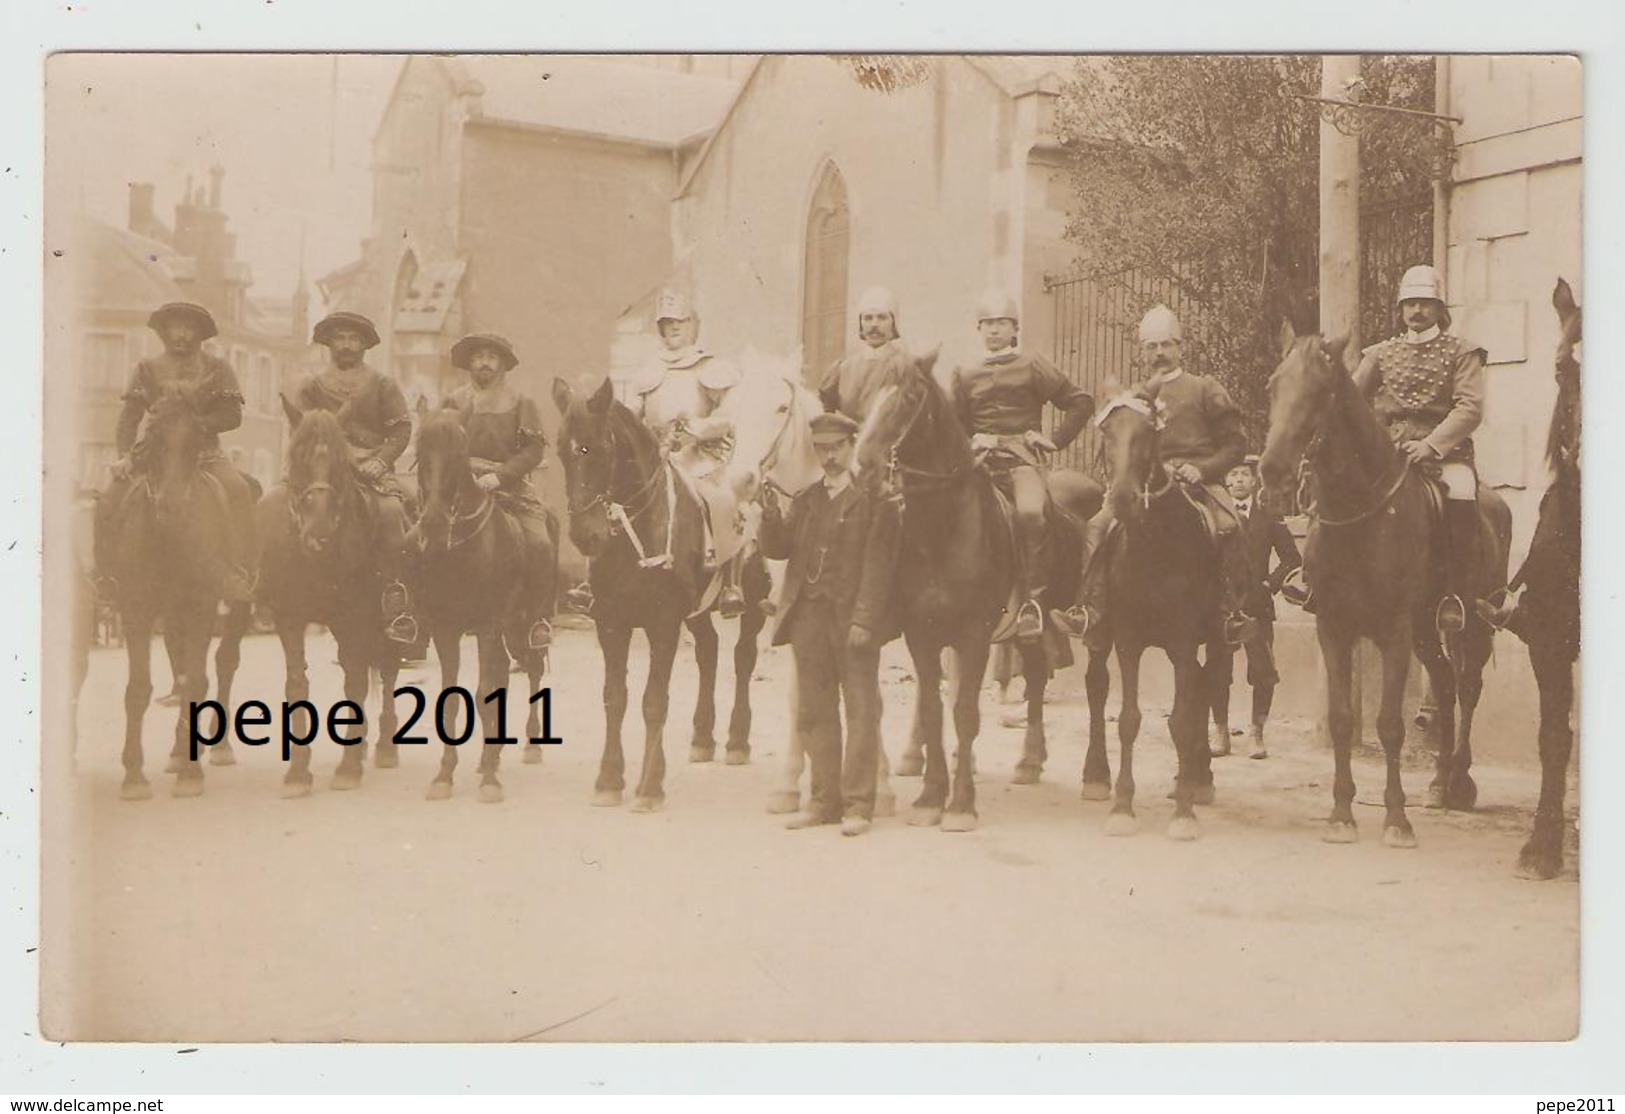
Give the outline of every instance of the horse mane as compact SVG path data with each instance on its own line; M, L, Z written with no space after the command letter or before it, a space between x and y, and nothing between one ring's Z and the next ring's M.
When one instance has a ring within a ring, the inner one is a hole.
M348 444L338 417L329 411L317 409L305 413L292 433L288 448L288 474L291 486L301 488L311 479L317 453L325 447L331 460L347 465L349 458Z

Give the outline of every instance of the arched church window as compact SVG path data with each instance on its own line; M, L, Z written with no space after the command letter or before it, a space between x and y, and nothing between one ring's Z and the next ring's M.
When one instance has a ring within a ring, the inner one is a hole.
M843 355L849 331L846 306L850 232L850 220L845 183L836 166L826 165L811 202L806 231L802 336L804 381L814 386L828 366Z

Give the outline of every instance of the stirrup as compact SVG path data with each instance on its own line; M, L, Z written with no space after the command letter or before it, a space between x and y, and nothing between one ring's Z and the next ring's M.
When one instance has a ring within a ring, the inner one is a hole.
M390 583L384 588L381 598L381 604L384 614L392 616L401 616L406 612L409 606L409 598L407 590L403 582L397 579Z
M539 619L532 623L527 633L527 645L529 649L535 651L547 649L551 646L553 638L553 626L547 619Z
M1041 637L1044 627L1043 612L1036 600L1029 599L1018 608L1014 626L1015 637L1020 641L1031 640ZM1030 614L1031 622L1026 619Z
M1304 579L1301 565L1287 574L1282 583L1280 593L1285 600L1302 609L1306 609L1312 598L1312 593Z
M1452 593L1441 599L1436 610L1435 623L1437 630L1443 633L1454 633L1464 630L1466 623L1466 614L1464 605L1460 597Z
M721 618L728 619L735 619L744 613L744 597L737 585L728 585L721 590L717 602L717 611Z
M1236 610L1227 615L1224 622L1224 639L1232 647L1240 647L1257 636L1257 622L1253 617L1242 611Z
M385 636L390 642L403 646L416 646L419 639L418 623L411 615L401 614L390 620L385 629Z
M1075 605L1063 611L1058 609L1051 609L1050 618L1055 627L1070 638L1079 639L1086 637L1091 629L1098 625L1098 616L1092 616L1089 608L1085 605Z
M1518 609L1518 603L1507 588L1497 589L1488 599L1475 599L1475 610L1481 619L1496 631L1507 629L1512 618Z
M565 591L565 602L573 610L581 614L587 614L592 610L595 600L593 592L589 583L584 582Z

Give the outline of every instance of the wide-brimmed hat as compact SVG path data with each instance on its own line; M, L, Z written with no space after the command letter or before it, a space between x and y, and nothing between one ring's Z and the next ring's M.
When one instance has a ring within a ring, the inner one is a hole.
M490 348L499 354L504 372L510 370L518 364L519 360L510 342L501 335L479 333L468 335L457 341L451 349L451 359L454 366L467 371L474 352L482 348Z
M203 306L188 302L171 302L163 305L152 312L148 320L148 326L156 331L160 329L163 322L172 317L182 317L190 319L198 328L202 334L201 339L206 340L218 335L218 329L210 312Z
M374 324L363 315L345 311L338 311L330 314L315 325L312 334L312 339L315 344L330 345L332 331L342 327L348 327L361 332L365 339L364 347L369 349L380 343L380 337Z

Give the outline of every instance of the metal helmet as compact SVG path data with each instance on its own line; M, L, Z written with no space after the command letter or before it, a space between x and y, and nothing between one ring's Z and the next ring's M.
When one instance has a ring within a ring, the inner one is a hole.
M857 304L856 314L861 337L861 317L867 313L881 313L891 316L893 337L901 336L898 322L897 299L891 290L885 286L877 285L870 287L864 291Z
M656 301L654 313L654 320L657 327L662 320L693 320L695 316L692 305L687 296L678 291L667 289L660 292Z
M1444 303L1445 299L1442 279L1435 268L1429 265L1418 265L1410 268L1405 272L1400 281L1396 298L1396 304L1413 299L1429 299Z
M978 324L989 320L1008 319L1019 326L1020 318L1019 309L1015 298L1007 291L1001 288L988 288L983 294L978 304L977 319Z
M1139 326L1139 339L1142 344L1170 340L1182 341L1182 327L1176 314L1166 305L1158 304L1145 314Z

